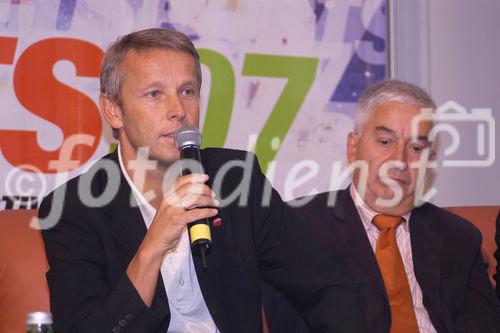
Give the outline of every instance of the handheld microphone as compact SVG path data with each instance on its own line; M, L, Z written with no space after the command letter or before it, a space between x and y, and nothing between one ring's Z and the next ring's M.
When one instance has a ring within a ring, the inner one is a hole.
M186 126L176 131L174 135L174 141L177 149L179 149L182 162L181 175L188 175L192 173L204 173L201 163L200 149L201 139L201 134L197 128L189 126ZM188 228L192 250L198 252L201 257L203 268L206 269L207 267L206 255L211 246L211 236L208 219L204 218L188 224Z

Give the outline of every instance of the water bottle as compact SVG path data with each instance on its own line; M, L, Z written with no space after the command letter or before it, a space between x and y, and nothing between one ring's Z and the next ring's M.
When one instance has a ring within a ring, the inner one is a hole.
M27 327L27 333L52 333L54 332L52 324L52 314L49 312L31 312L27 314L27 321L26 319Z

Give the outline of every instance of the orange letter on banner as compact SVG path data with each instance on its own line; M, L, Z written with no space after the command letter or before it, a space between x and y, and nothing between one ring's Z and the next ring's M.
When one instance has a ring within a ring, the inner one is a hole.
M0 36L0 64L12 64L14 59L15 52L17 44L17 37L6 37Z
M19 102L29 111L59 127L63 133L63 141L74 134L86 134L95 138L92 145L80 144L73 149L71 158L78 161L82 164L89 160L97 148L101 134L102 126L98 107L89 97L59 81L53 76L53 68L56 62L63 60L71 61L76 66L76 76L83 77L98 77L103 54L102 50L93 44L83 40L64 38L52 38L37 42L26 49L17 61L14 73L14 89ZM15 167L25 164L34 166L45 173L54 173L58 171L49 168L49 162L59 160L60 148L54 151L47 151L42 149L37 142L37 133L33 131L9 130L0 130L0 148L6 160Z

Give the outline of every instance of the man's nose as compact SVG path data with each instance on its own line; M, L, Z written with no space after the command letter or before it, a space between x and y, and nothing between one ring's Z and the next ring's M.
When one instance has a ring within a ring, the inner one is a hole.
M184 109L184 106L180 98L176 95L177 96L172 96L168 99L166 104L167 114L167 118L171 120L181 120L185 118L186 117L186 113Z
M400 166L397 168L401 169L405 169L407 167L408 161L408 156L407 152L406 145L402 144L398 144L394 149L391 155L391 160L398 161L396 162L401 162Z

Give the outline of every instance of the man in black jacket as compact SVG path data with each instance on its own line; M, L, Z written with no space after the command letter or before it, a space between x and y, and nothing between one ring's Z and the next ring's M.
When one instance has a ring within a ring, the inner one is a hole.
M260 298L260 277L286 294L295 306L307 319L313 330L323 332L363 332L366 328L362 315L362 300L340 260L326 257L322 248L312 243L307 231L294 221L278 195L269 185L252 154L224 149L203 149L200 156L205 173L179 177L179 152L174 144L174 132L185 126L198 127L201 74L198 54L187 37L181 33L160 29L150 29L123 36L107 50L102 67L100 104L103 115L119 142L118 150L99 161L87 172L57 189L43 201L40 209L41 225L56 225L42 232L51 271L47 273L56 330L66 332L257 332L262 329ZM201 266L200 258L191 253L186 225L203 218L214 219L209 228L213 242L206 271Z

